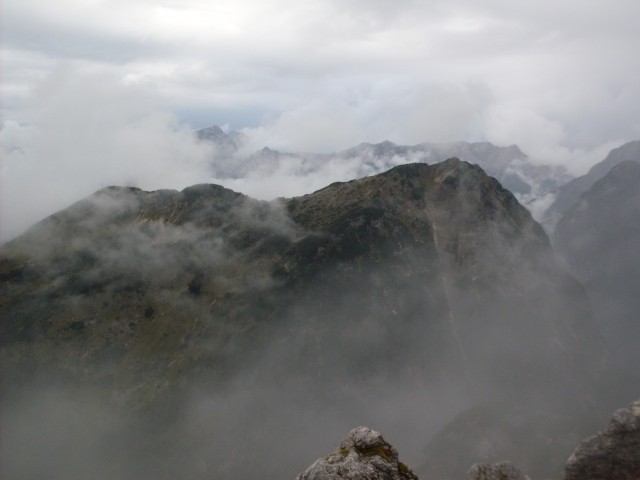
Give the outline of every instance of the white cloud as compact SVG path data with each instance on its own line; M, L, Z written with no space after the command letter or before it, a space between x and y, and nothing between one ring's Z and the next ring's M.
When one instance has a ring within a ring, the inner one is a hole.
M251 140L249 148L256 150L265 145L278 150L293 152L313 152L324 153L347 148L355 143L365 135L361 127L356 111L343 105L333 106L314 103L297 110L286 112L271 122L266 122L263 126L245 131L249 136Z
M95 76L76 75L71 69L59 68L34 91L28 106L22 114L27 126L10 121L5 122L0 133L2 153L2 240L6 240L41 218L63 208L100 188L110 185L131 185L147 189L180 188L193 184L206 182L209 178L209 162L213 154L211 148L195 142L191 131L179 125L172 116L158 108L152 95L142 90L124 86L111 79Z

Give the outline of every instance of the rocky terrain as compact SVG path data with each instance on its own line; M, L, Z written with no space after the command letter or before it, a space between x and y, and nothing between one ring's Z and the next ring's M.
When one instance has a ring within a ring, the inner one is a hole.
M607 429L580 442L566 462L561 476L553 477L565 480L634 480L640 477L640 399L630 405L615 412ZM382 480L419 479L411 468L398 460L398 452L377 432L367 427L357 427L351 431L336 451L326 457L319 459L297 477L297 480L335 480L345 478L355 480ZM466 473L466 480L530 480L530 477L509 461L502 461L494 463L478 463L471 466ZM445 476L437 475L423 478L465 478L462 476ZM544 462L546 458L540 457L539 461Z
M331 185L310 195L264 203L216 185L197 185L184 190L145 192L134 188L110 187L47 219L2 248L0 264L3 390L9 419L2 433L10 460L3 468L7 478L53 472L68 477L138 478L142 477L237 478L260 472L263 478L281 478L355 421L364 424L376 420L418 456L425 441L457 413L481 402L499 399L528 412L531 405L543 405L546 413L589 407L592 391L610 364L582 286L557 263L546 234L514 196L480 168L454 158L431 166L422 163L399 166L379 175ZM92 462L72 462L70 448L55 456L28 462L30 447L53 452L65 423L78 426L63 438ZM509 434L504 442L517 448ZM39 417L38 430L29 423Z

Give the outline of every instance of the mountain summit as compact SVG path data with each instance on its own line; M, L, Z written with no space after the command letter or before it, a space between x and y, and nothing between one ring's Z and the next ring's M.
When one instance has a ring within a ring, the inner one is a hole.
M404 164L377 176L332 185L308 195L264 203L216 185L197 185L184 190L145 192L135 188L109 187L49 218L3 248L0 266L3 319L1 326L3 376L10 404L40 409L40 395L26 395L44 383L75 392L74 399L97 394L119 412L135 416L136 434L112 433L117 438L125 438L119 464L196 478L195 464L224 478L228 469L241 478L260 470L263 478L276 478L303 468L297 463L345 428L342 419L383 422L384 431L413 430L421 439L435 428L428 411L446 416L481 399L499 397L524 404L554 397L560 402L584 395L607 362L581 286L557 266L546 235L512 194L477 166L452 158L439 164ZM290 448L284 461L273 449L287 439ZM179 460L153 456L160 451L180 452ZM412 402L421 406L382 415ZM319 436L312 434L318 421L327 423Z

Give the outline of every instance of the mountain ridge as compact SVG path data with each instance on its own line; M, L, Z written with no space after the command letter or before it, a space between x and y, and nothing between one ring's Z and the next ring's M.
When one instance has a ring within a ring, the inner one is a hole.
M351 166L352 177L359 178L380 173L400 164L417 162L426 163L437 163L452 157L459 157L480 165L491 175L495 177L524 201L531 201L536 196L542 196L552 191L570 178L564 168L547 165L537 165L528 161L528 157L515 145L505 146L496 146L489 142L448 142L436 143L424 142L413 145L401 145L387 140L377 143L364 142L348 149L328 154L282 152L265 147L269 152L260 151L252 152L247 150L248 139L240 132L232 132L225 134L219 127L213 126L195 132L197 138L208 141L220 147L220 152L212 167L217 178L240 178L247 175L250 171L261 170L270 171L278 167L280 162L287 162L294 159L299 162L298 169L307 173L321 170L327 163L336 162L349 165L357 160L359 164Z
M545 214L545 222L551 223L555 223L560 216L577 203L578 203L582 194L588 190L600 179L606 176L611 169L622 162L629 161L640 163L640 140L635 140L624 144L610 151L606 158L591 167L589 171L584 175L571 180L559 188L556 199Z
M148 436L131 435L119 463L138 465L136 440L155 452L172 451L183 458L144 466L163 479L182 471L200 479L190 466L204 462L222 465L234 450L233 473L247 477L260 463L265 478L279 478L341 426L345 419L361 418L365 424L403 402L418 401L422 410L451 415L477 400L498 397L534 403L553 394L561 405L574 396L586 397L607 363L582 287L556 264L547 235L515 197L480 168L455 158L435 165L419 164L401 165L381 175L331 185L312 194L269 202L255 200L217 185L197 185L183 190L146 192L131 188L108 188L53 216L2 248L1 282L3 389L24 409L23 388L30 380L47 377L63 386L95 390L118 410L137 419L131 424ZM412 430L413 451L439 422L409 409L382 417L386 431ZM274 462L278 439L297 439L286 460ZM308 433L317 430L317 411L327 420L317 437ZM32 395L26 403L38 405L40 395Z

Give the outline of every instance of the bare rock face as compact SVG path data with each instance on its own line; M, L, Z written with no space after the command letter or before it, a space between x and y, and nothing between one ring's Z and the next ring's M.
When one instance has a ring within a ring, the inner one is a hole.
M386 442L380 433L364 426L360 426L352 430L341 444L337 450L326 457L318 459L304 472L297 476L297 480L330 480L339 479L362 480L387 480L418 479L410 467L399 461L396 449Z
M619 410L615 413L606 430L583 441L576 449L566 463L564 480L637 480L640 476L640 400L637 400L627 407Z
M524 474L523 472L510 462L505 461L493 464L474 464L470 469L467 475L467 480L530 480L530 477Z

